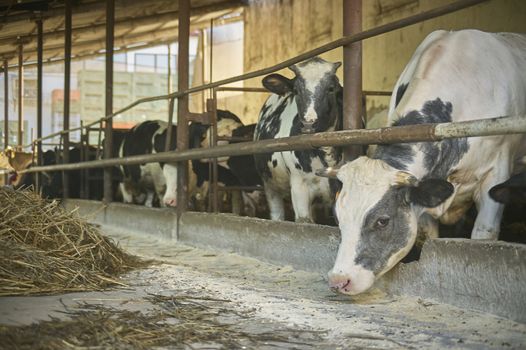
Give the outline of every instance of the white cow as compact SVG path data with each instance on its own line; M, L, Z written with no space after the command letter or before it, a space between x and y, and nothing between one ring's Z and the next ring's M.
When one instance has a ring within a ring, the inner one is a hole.
M358 294L371 287L375 279L389 270L409 252L420 230L432 237L438 236L437 219L446 224L456 222L475 201L478 213L471 236L475 239L497 239L504 205L490 199L488 192L495 185L505 181L510 177L516 159L524 155L525 134L485 137L463 138L432 142L380 145L372 157L361 157L334 171L344 185L335 206L342 237L334 267L329 273L329 283L332 288L345 294ZM507 116L523 118L526 113L526 36L512 33L487 33L475 30L464 30L456 32L437 31L430 34L419 46L397 82L390 103L389 124L394 126L469 120Z

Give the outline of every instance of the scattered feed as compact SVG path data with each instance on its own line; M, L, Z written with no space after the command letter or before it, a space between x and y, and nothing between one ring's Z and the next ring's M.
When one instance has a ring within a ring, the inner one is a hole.
M78 309L66 311L69 320L54 319L26 326L0 326L0 348L16 349L147 349L159 347L174 349L210 348L217 349L266 348L307 348L314 341L322 341L324 334L314 331L299 331L285 328L277 332L246 330L254 312L248 311L240 313L223 307L231 301L184 295L167 296L151 295L147 298L155 308L147 313L119 309L93 304L79 304Z
M43 199L31 189L17 190L1 187L0 195L0 296L11 295L24 295L38 293L60 293L78 291L99 290L114 285L123 285L117 278L120 274L136 267L146 266L147 263L122 251L111 239L101 235L96 227L72 212L68 212L56 201L50 201Z

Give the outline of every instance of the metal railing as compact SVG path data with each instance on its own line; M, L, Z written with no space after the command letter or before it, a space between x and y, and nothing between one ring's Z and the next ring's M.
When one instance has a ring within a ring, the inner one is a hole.
M234 77L229 78L180 91L168 94L139 99L128 105L96 121L86 124L83 126L61 131L33 140L31 144L23 145L24 148L31 147L32 143L43 141L43 140L86 128L103 122L127 111L140 104L150 102L173 99L194 93L200 92L209 89L217 88L228 84L245 80L269 74L284 69L308 59L343 46L370 38L412 25L423 21L438 17L470 7L487 1L489 0L459 0L459 1L433 9L364 31L350 36L346 36L287 60L273 66L258 70Z
M213 167L217 168L217 157L243 155L307 149L326 146L346 146L352 144L366 144L437 141L449 138L494 135L526 132L526 119L516 116L505 116L497 118L476 120L458 123L428 124L362 130L348 130L290 137L277 139L246 142L216 147L217 131L212 147L204 149L192 149L181 151L169 151L160 153L89 161L80 163L33 167L21 172L59 171L138 164L153 162L177 162L207 158L213 159ZM210 89L214 97L214 107L207 110L214 115L211 126L216 120L217 100L216 95L217 91L232 91L240 89L221 86L272 73L339 47L377 36L398 29L482 3L488 0L460 0L453 3L348 36L339 39L272 66L241 75L168 94L140 99L98 120L73 129L64 130L33 140L31 144L23 146L28 147L47 139L75 131L90 128L97 124L102 128L104 122L143 103L164 100L172 101L176 98ZM389 96L389 92L364 91L362 96ZM217 169L214 178L215 188L213 194L217 198L218 189L227 190L217 186ZM263 88L244 88L248 92L262 92ZM188 114L186 118L190 121L192 112Z
M370 129L346 130L263 140L218 146L210 148L200 148L181 151L173 151L142 155L91 161L79 163L34 167L20 172L25 173L44 171L71 170L99 167L106 167L118 165L132 165L153 162L175 162L207 158L288 151L302 150L327 146L343 146L351 144L381 144L405 142L415 142L436 141L451 138L485 136L522 133L526 133L526 116L505 116L494 118L473 120L469 121L432 124L423 124Z

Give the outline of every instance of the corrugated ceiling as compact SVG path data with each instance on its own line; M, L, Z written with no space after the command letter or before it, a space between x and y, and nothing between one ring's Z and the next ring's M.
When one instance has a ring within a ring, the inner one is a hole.
M64 56L64 0L0 0L0 60L8 60L10 66L18 63L18 47L22 45L25 65L36 61L37 38L36 33L37 29L36 20L42 17L44 34L44 62L62 60ZM175 41L177 37L178 0L116 0L115 9L115 52L133 47L146 47ZM72 37L72 57L77 58L95 55L103 52L105 45L105 14L106 0L73 0ZM244 4L244 0L191 0L191 25L194 29L208 26L211 19L221 17L239 9Z

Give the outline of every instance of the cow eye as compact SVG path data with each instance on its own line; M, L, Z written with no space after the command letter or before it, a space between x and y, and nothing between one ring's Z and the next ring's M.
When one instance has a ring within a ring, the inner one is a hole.
M378 228L384 228L389 224L390 218L387 216L383 216L379 218L378 218L375 223L375 227Z

